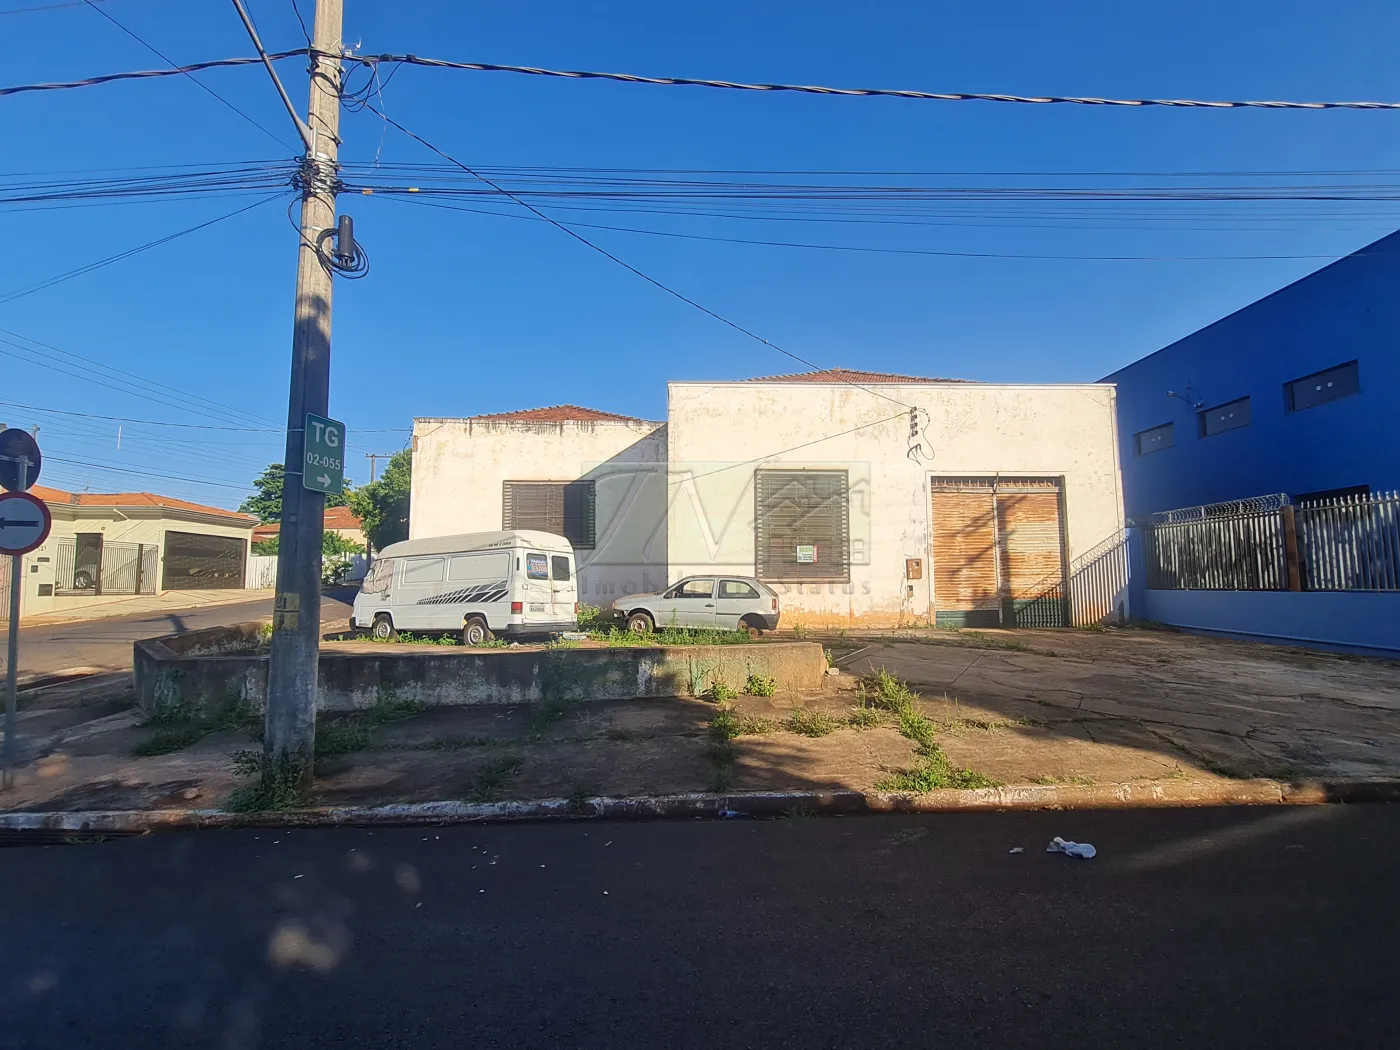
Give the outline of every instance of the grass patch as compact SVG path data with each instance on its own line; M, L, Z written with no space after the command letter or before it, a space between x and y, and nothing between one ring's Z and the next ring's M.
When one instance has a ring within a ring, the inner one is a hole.
M954 768L940 747L935 743L922 744L916 749L915 762L911 767L896 771L876 784L876 789L881 791L915 793L924 793L939 789L952 788L967 789L999 786L998 782L972 770Z
M192 723L184 725L158 729L149 739L136 745L132 751L137 757L148 757L162 755L181 750L201 740L210 730L202 723Z
M773 697L777 691L777 682L775 676L750 673L747 678L743 690L745 694L758 697Z
M873 708L866 706L859 706L845 719L848 726L859 730L868 729L877 727L883 723L884 717L880 712Z
M268 760L262 751L246 749L235 752L232 757L234 770L239 775L257 778L257 783L234 790L226 804L228 811L244 813L293 809L305 806L308 801L303 786L305 769L299 764L284 760Z
M712 680L710 684L701 695L705 699L715 703L726 703L736 698L738 694L736 690L718 678Z
M369 746L373 726L362 716L350 715L318 724L315 737L315 754L318 759L363 750Z
M529 723L529 735L535 740L550 726L564 719L573 705L571 701L557 695L545 695L531 705Z
M756 716L741 716L738 721L739 735L766 735L776 731L779 727L778 723L768 719Z
M830 734L842 726L841 720L822 712L803 708L793 711L783 724L788 731L801 735L814 738L822 737Z
M594 630L589 632L591 640L603 642L610 647L692 646L747 644L753 642L746 631L733 631L725 629L686 629L668 626L655 631L646 633L632 632L612 627L607 630Z
M731 788L734 778L733 768L737 758L737 751L731 739L713 740L706 748L705 755L711 766L711 776L707 787L711 792L720 793L726 792Z
M381 724L396 721L422 713L428 709L428 705L420 701L400 698L390 690L380 688L377 693L375 701L368 714L373 724Z
M799 804L787 808L783 812L783 816L787 819L808 819L815 818L817 814L816 810L812 807L805 804Z
M882 668L860 678L857 683L856 695L860 706L881 709L897 713L912 708L919 697L901 679Z
M732 709L726 706L717 712L709 722L707 728L712 738L717 741L726 742L740 735L740 727L741 719Z
M611 620L600 607L581 602L578 608L577 617L578 630L587 633L606 633L615 627Z
M476 774L467 801L476 802L493 802L507 782L522 771L524 763L520 756L510 755L499 758L489 763Z

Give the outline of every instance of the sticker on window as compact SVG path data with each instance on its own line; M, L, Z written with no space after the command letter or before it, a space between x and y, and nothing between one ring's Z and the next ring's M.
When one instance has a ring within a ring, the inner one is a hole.
M812 564L817 562L817 549L815 545L798 545L796 548L796 562L802 564Z
M547 580L549 577L547 557L543 554L527 553L526 558L526 564L527 578L538 580Z

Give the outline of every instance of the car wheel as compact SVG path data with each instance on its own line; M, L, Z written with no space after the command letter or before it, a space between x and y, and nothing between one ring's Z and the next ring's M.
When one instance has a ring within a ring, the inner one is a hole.
M626 623L626 629L630 632L640 634L653 633L655 626L652 618L647 612L636 612L628 616Z
M93 585L93 579L90 573L85 570L78 570L74 575L74 589L79 590L83 590L90 589Z
M390 616L386 613L379 613L374 619L370 634L373 639L384 642L391 642L397 639L397 632L394 627Z
M746 632L751 640L756 640L762 637L764 633L764 628L751 619L746 619L740 623L740 629Z
M485 620L480 617L473 617L466 622L462 632L462 641L465 646L478 647L485 645L492 640L493 636Z

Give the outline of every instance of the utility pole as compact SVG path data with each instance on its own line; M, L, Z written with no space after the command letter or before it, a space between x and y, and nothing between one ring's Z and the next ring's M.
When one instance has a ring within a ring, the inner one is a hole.
M377 460L381 458L387 459L391 459L394 454L374 454L366 453L365 457L371 460L370 476L369 480L372 484L376 478Z
M324 416L328 413L332 290L332 272L319 249L323 233L335 227L335 199L338 162L343 0L316 0L307 126L311 141L301 169L302 196L284 484L273 632L269 665L264 744L265 775L292 776L307 784L312 776L320 631L321 563L325 496L302 486L306 414Z

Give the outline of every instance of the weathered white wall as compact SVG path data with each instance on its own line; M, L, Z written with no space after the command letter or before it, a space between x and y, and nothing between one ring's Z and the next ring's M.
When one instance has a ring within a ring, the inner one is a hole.
M515 422L462 419L415 419L409 535L411 539L503 528L503 481L595 481L597 544L593 551L577 551L581 600L594 604L609 602L613 595L657 588L666 582L667 542L665 520L667 433L665 425L649 422Z
M1063 476L1070 560L1123 527L1116 447L1113 388L1109 385L1013 386L978 384L878 385L869 392L845 384L747 383L669 384L669 578L717 569L750 575L755 571L753 478L756 468L776 465L849 471L852 563L850 584L777 585L788 617L813 622L894 622L928 617L930 610L930 474ZM909 416L905 404L927 413L920 458L910 459ZM923 558L923 579L905 581L905 558Z

